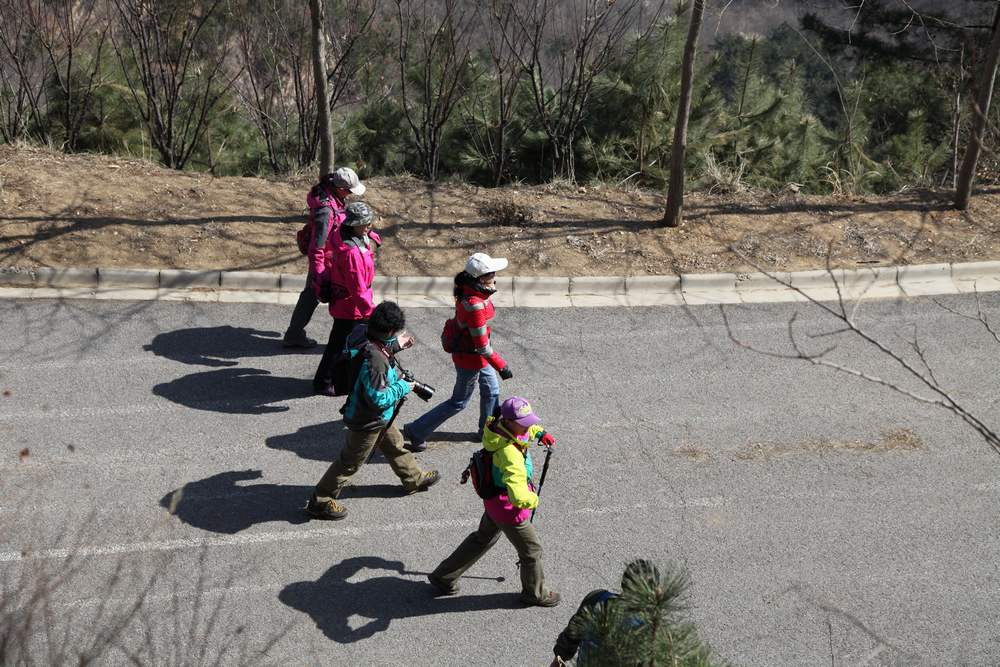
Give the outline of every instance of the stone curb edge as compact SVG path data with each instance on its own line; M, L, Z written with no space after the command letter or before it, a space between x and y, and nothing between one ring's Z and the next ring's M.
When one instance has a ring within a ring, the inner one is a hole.
M305 282L305 275L248 271L106 268L41 268L27 269L0 269L0 297L159 299L234 302L294 303ZM764 273L715 273L621 277L617 276L560 277L556 276L500 276L497 305L526 307L689 305L802 301L804 296ZM774 272L773 276L819 300L903 297L974 292L1000 291L1000 261L784 272ZM452 277L378 276L373 287L378 299L393 299L408 307L449 307L452 303Z

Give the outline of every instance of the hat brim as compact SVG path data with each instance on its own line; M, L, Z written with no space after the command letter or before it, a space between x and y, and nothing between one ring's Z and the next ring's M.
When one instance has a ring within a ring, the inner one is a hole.
M533 412L528 415L512 420L519 425L523 427L529 427L540 423L541 420Z
M363 195L366 191L366 187L363 183L359 182L353 187L349 188L349 191L354 195L359 196Z
M476 277L491 273L495 273L508 267L508 260L505 258L491 258L489 262L484 262L481 267L483 270Z

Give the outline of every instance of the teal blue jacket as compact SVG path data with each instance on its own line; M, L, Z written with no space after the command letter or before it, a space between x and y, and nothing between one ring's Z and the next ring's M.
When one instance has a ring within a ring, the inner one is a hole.
M392 354L375 342L368 341L360 351L364 358L357 379L344 408L344 423L350 430L361 431L378 430L385 427L400 399L410 391L410 385L401 377Z

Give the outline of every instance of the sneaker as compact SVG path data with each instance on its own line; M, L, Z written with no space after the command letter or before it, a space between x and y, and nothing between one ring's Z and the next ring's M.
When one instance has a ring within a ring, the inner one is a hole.
M409 495L426 490L435 484L440 480L440 473L436 470L421 473L419 480L414 487L405 489Z
M528 599L523 596L521 598L522 603L529 606L536 606L550 608L555 607L560 603L561 599L560 595L554 591L548 591L543 598L535 600Z
M456 595L459 591L459 584L456 582L452 584L449 584L439 577L432 573L427 576L428 580L435 590L438 595L447 596Z
M328 498L322 501L318 500L316 495L313 493L305 509L311 516L318 519L337 520L345 518L347 514L347 508L332 498Z
M402 433L405 439L409 440L409 443L404 444L404 448L413 453L417 453L425 451L428 448L425 440L415 437L409 429L408 426L403 426Z
M286 335L283 339L282 343L284 348L300 348L305 349L313 347L317 345L317 340L310 338L304 334L300 336L289 337Z

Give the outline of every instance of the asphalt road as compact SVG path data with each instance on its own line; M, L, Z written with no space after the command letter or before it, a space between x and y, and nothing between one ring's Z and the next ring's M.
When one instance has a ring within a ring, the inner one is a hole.
M597 587L615 587L625 561L640 556L685 566L690 574L692 615L717 654L738 665L1000 665L1000 459L974 431L946 412L827 369L746 351L731 343L717 308L500 310L493 341L516 375L502 390L527 396L558 441L536 523L543 540L546 579L565 599L557 609L520 609L513 549L503 540L470 571L459 597L434 600L423 577L475 526L482 506L458 477L472 450L473 409L444 425L445 434L418 460L442 471L445 480L429 492L404 498L384 460L366 465L345 497L351 516L339 523L307 521L300 508L343 441L338 400L310 396L316 353L287 353L278 344L290 307L169 303L2 301L0 313L0 570L6 614L46 581L47 620L37 617L28 631L37 662L57 662L60 647L81 650L105 640L96 629L131 614L111 641L156 664L234 663L267 649L263 662L277 664L412 665L548 664L554 640L584 594ZM979 323L950 314L929 298L862 305L858 320L899 350L915 330L937 378L966 406L998 427L1000 345ZM726 307L735 335L756 345L787 351L788 318L814 334L836 326L803 304ZM414 310L407 315L422 345L403 354L411 369L445 395L453 379L450 363L436 342L445 310ZM811 350L836 343L830 358L919 389L869 345L834 335L810 339ZM1000 295L987 295L982 308L1000 324ZM950 296L937 300L972 314L975 300ZM404 406L404 422L426 407L413 396ZM325 335L330 319L320 311L310 331ZM124 651L107 661L126 662Z

